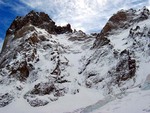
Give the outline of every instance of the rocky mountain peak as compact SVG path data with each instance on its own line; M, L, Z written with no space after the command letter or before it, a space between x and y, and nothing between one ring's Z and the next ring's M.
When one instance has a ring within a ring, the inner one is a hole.
M93 46L94 48L96 47L100 47L104 45L109 43L109 40L105 38L108 37L110 35L111 35L117 32L122 29L126 29L133 25L134 23L138 22L143 21L149 18L150 14L149 9L148 9L145 7L143 7L143 8L139 10L135 10L131 8L132 9L126 10L121 10L117 12L117 13L110 17L110 18L99 34L97 35L96 40Z
M33 10L31 11L26 15L24 17L18 16L16 18L12 23L8 29L6 33L6 35L2 49L2 52L6 47L7 43L11 40L12 36L14 36L13 39L17 39L18 37L22 37L24 34L25 33L30 30L31 31L35 30L33 26L44 29L49 33L52 34L56 34L71 33L72 31L71 26L72 25L68 24L65 26L57 26L53 20L48 16L49 15L43 12L36 12Z
M46 14L43 12L36 12L32 10L33 11L31 11L26 15L23 17L17 16L16 18L12 23L7 31L6 36L10 34L14 34L15 33L24 26L28 24L32 24L32 25L40 27L41 26L44 24L46 24L46 23L51 25L53 27L55 26L55 22Z
M55 22L48 16L49 15L43 12L36 12L33 10L31 11L26 15L23 17L17 16L15 20L12 23L8 29L6 35L7 36L15 33L24 26L28 24L34 25L34 26L45 29L47 31L51 34L59 34L67 32L72 32L71 26L72 25L68 24L67 25L62 27L60 26L55 25Z
M49 15L43 12L36 12L33 10L29 12L26 16L26 18L30 18L31 20L36 21L34 19L36 18L44 22L49 22L54 21L48 16Z

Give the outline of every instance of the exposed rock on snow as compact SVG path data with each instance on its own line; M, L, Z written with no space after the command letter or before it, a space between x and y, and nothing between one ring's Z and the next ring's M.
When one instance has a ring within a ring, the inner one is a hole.
M0 107L4 107L11 103L14 98L11 94L7 93L6 94L2 94L4 95L0 94Z

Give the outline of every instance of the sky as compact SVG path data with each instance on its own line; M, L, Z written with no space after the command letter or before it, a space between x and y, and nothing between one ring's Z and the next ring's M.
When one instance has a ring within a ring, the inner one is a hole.
M100 31L111 16L119 10L124 9L128 9L133 8L138 9L143 7L144 6L148 6L146 7L150 8L150 0L0 0L0 49L6 32L12 22L16 17L17 16L23 16L27 14L30 10L33 10L46 13L55 21L57 25L65 25L69 22L71 24L73 29L82 30L87 33L97 32L101 32Z

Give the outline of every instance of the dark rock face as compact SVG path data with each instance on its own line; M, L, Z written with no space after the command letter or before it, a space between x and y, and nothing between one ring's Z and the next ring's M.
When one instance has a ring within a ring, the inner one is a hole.
M34 86L33 90L29 91L28 93L24 95L24 99L26 99L29 104L33 107L43 106L49 103L50 102L52 102L58 100L59 97L64 96L67 92L68 91L64 88L60 88L60 89L56 87L54 83L46 82L48 83L38 83L38 84ZM37 97L40 96L44 96L46 95L50 96L49 98L45 100Z
M61 73L60 66L59 68L60 64L60 62L59 60L55 68L51 74L59 76Z
M49 26L50 28L48 29L50 33L50 31L49 29L51 28L51 33L52 31L53 33L53 29L52 29L55 25L55 22L46 14L42 12L39 13L37 12L32 11L30 12L24 17L17 17L12 23L7 31L6 35L13 34L27 24L31 24L35 26L39 26L39 27L43 25L44 24L50 25Z
M129 51L125 50L122 52L121 53L121 57L124 57L118 64L116 68L116 72L119 73L123 74L120 76L119 75L117 81L119 82L120 81L124 81L128 79L130 79L135 76L136 68L136 63L135 59L132 59L129 54Z
M71 25L69 24L65 25L67 26L60 27L62 26L58 26L55 28L55 32L58 34L62 34L68 32L72 32Z
M10 75L11 76L13 76L17 78L18 80L23 81L24 81L28 78L29 74L29 70L27 64L27 62L21 62L19 67L16 69L12 69ZM17 76L18 75L20 76Z
M116 67L112 69L112 70L108 72L108 77L114 77L116 78L111 80L113 81L109 82L112 84L113 83L120 85L122 81L125 81L130 79L134 77L135 76L136 68L136 63L135 59L131 58L129 54L129 51L127 50L125 50L121 52L120 55L120 60L116 66Z
M104 46L105 45L109 44L110 40L104 36L105 37L101 36L100 35L99 33L96 38L96 40L93 45L93 48L100 47Z
M0 107L4 107L9 104L11 103L14 98L13 96L8 93L7 93L3 95L0 94Z
M55 80L53 84L53 82L51 83L52 82L42 83L38 83L38 84L34 86L33 90L32 90L25 95L25 97L31 95L37 95L42 96L47 95L51 95L51 94L55 96L56 97L64 96L67 91L65 88L58 88L57 89L56 84L62 84L66 82L68 81L63 80L58 81L60 80ZM66 81L64 82L62 81Z
M32 90L30 94L37 95L46 95L47 93L47 95L51 93L55 90L55 86L53 84L45 83L40 83L36 85L35 85L33 90Z
M102 34L105 36L107 36L113 29L117 29L119 27L125 27L123 25L124 23L122 22L128 21L126 20L130 17L128 17L128 13L127 13L123 11L119 11L118 13L113 15L106 24L103 29L101 33Z
M34 26L36 26L40 28L44 29L50 33L51 34L60 34L68 32L72 32L71 26L72 25L68 24L67 25L62 27L60 26L55 25L55 23L48 15L48 14L43 13L45 12L38 12L33 11L29 12L25 17L17 17L12 23L7 31L6 36L10 34L14 34L20 29L24 26L28 24L30 24Z

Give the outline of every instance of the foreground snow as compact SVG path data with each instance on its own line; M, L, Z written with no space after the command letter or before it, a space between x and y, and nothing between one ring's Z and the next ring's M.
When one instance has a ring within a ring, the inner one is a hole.
M134 90L130 92L127 93L123 98L119 99L115 99L115 100L100 108L90 113L149 113L150 111L150 90L141 91L137 89L136 88L134 92Z
M38 107L35 108L30 106L26 101L24 98L19 98L12 103L7 106L3 108L0 108L0 113L11 113L12 111L15 113L146 113L150 112L150 90L141 90L140 88L136 88L132 89L125 93L120 95L111 95L107 97L102 96L100 91L84 88L80 88L81 92L79 94L73 95L69 95L69 94L64 97L61 97L58 101L54 102L51 103L46 106ZM72 112L67 112L70 111Z
M3 108L0 108L0 113L12 113L10 112L17 113L62 113L70 111L73 111L79 108L85 107L91 104L94 104L98 100L103 98L103 97L100 92L97 92L99 91L84 88L80 88L81 92L79 94L73 95L69 94L62 97L57 101L51 103L45 106L39 107L32 107L28 104L24 98L19 98L12 103L7 106ZM94 97L93 95L94 92Z

